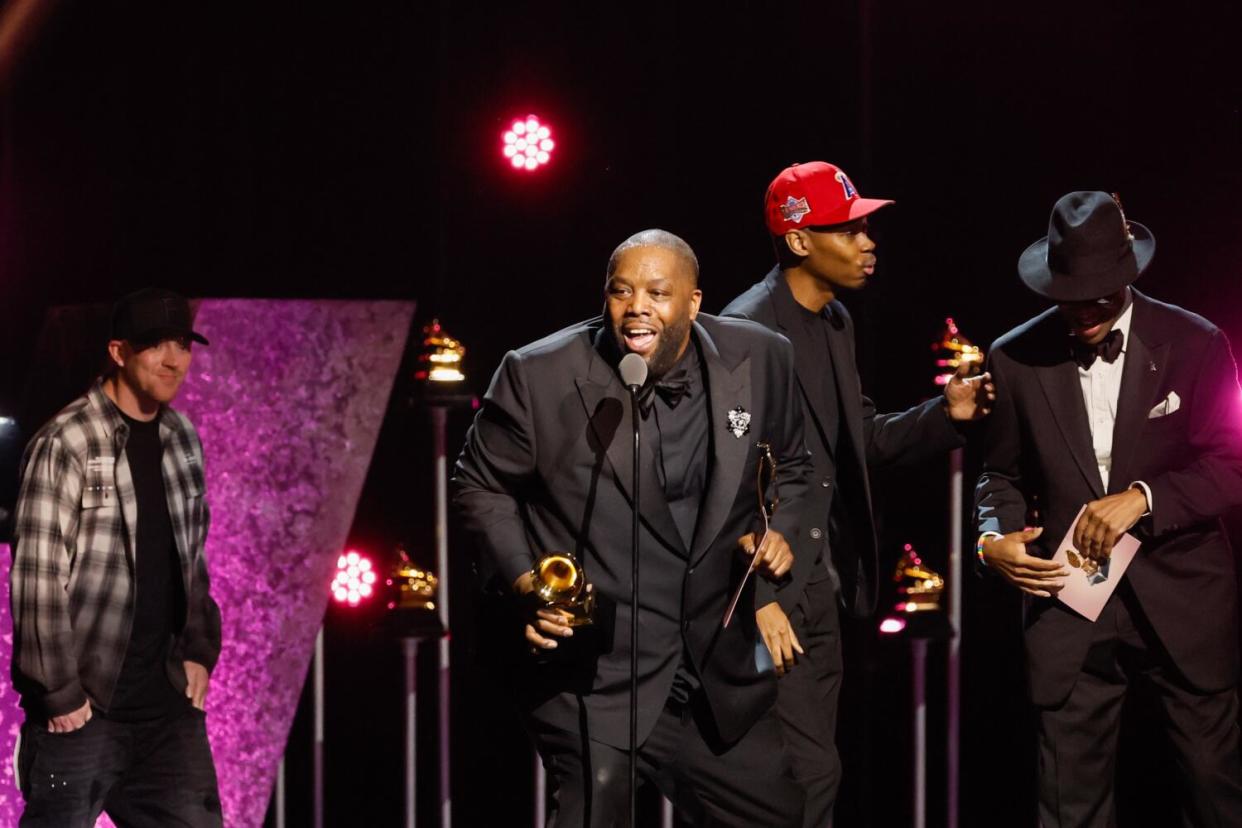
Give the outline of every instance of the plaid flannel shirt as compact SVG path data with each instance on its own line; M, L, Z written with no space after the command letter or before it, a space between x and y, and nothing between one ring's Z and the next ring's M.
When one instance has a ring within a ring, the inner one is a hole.
M13 678L25 705L52 717L71 712L88 701L107 712L129 642L135 601L135 535L138 517L132 478L124 451L129 429L98 381L90 391L55 416L33 437L24 454L14 533L11 597L14 629ZM210 518L205 498L202 448L193 426L184 416L165 406L161 411L159 433L163 448L162 468L167 502L186 595L186 612L170 648L167 668L175 686L186 684L182 660L196 661L213 670L220 651L220 613L209 593L209 581L203 550Z

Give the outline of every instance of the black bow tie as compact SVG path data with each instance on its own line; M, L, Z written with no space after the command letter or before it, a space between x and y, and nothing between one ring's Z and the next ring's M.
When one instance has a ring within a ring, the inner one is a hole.
M683 371L677 376L663 378L655 383L647 386L640 392L639 401L644 418L649 412L654 401L654 397L658 394L670 408L676 408L680 401L689 394L691 385L689 377Z
M1114 329L1108 333L1104 339L1095 345L1090 345L1074 339L1072 343L1072 350L1075 361L1085 370L1089 370L1098 356L1108 363L1114 363L1122 351L1124 342L1122 331Z

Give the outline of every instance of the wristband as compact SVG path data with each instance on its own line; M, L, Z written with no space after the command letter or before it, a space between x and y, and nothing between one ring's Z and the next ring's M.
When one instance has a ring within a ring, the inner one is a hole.
M988 539L994 537L1003 537L1000 533L992 531L988 531L980 534L975 547L975 552L978 560L984 567L988 566L984 553L984 542Z

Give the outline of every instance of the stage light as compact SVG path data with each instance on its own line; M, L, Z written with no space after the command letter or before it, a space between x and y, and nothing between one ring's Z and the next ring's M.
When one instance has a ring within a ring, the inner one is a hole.
M904 619L895 617L885 617L882 621L879 628L880 632L886 634L895 634L904 630L906 626L906 622Z
M377 577L371 560L355 550L348 550L338 557L337 573L330 586L333 598L338 602L354 607L373 596Z
M537 116L530 115L523 119L515 120L502 135L502 154L515 169L533 171L550 162L552 152L556 145L551 136L551 130L547 125L540 122Z

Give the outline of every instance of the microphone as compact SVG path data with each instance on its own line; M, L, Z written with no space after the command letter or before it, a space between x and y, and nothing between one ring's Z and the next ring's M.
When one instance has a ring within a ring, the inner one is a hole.
M638 354L629 353L620 360L619 371L623 383L633 394L645 384L648 373L648 365Z
M631 651L629 729L629 783L630 827L635 827L637 778L637 702L639 575L639 530L640 420L639 416L638 393L647 380L648 366L639 354L629 353L620 360L619 371L622 381L630 392L633 431L632 502L632 549L631 614L630 645Z

